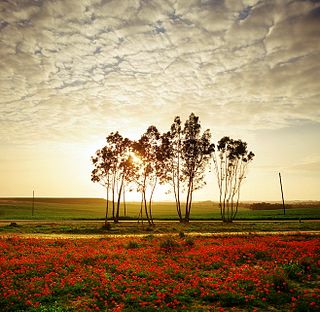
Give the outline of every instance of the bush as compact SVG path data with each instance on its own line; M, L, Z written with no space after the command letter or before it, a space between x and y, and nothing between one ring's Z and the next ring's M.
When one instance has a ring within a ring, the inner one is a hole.
M286 264L285 265L284 263L283 268L289 279L299 281L303 279L305 272L304 267L298 263L292 262Z
M220 303L223 307L231 307L236 306L238 307L247 305L244 297L240 295L229 292L225 292L227 293L220 293L218 296Z
M111 230L111 223L107 223L103 225L102 228L104 230L109 230L107 231Z
M151 226L149 226L145 228L144 231L149 232L153 232L154 230L155 229Z
M285 277L279 274L276 274L272 276L272 282L274 290L275 291L277 291L288 292L289 290L288 282Z
M171 238L169 238L165 239L166 240L160 242L160 248L168 252L173 250L174 249L178 246L178 244L175 240Z
M151 241L156 237L152 234L149 234L145 236L145 239L149 241Z
M191 238L187 238L186 237L185 242L187 246L187 247L192 248L194 245L194 240Z
M141 246L135 241L129 241L127 245L124 247L127 249L133 249L138 248Z

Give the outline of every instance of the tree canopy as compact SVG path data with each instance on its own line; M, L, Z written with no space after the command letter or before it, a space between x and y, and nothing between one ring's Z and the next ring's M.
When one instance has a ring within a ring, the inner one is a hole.
M236 216L238 210L240 194L240 189L245 177L249 163L253 160L254 154L253 152L247 150L247 143L239 139L235 140L225 136L218 141L217 148L217 153L213 154L214 169L217 179L219 190L219 202L221 217L224 222L232 222Z
M125 194L126 186L130 185L129 189L134 189L141 193L141 203L139 219L146 218L149 224L153 225L152 203L155 190L158 184L168 184L174 195L177 213L180 222L189 222L192 206L194 192L200 189L206 184L205 177L211 161L213 161L215 174L217 178L220 195L219 202L222 221L231 222L237 214L240 195L240 188L245 176L248 165L255 155L247 150L247 143L240 140L235 140L226 136L220 139L216 146L211 142L212 136L209 128L202 132L199 117L192 112L183 125L179 116L175 117L169 131L162 133L153 125L148 127L138 140L134 141L124 137L117 132L111 132L106 138L106 145L97 151L92 160L94 168L91 175L91 181L100 183L106 190L107 198L105 223L107 220L111 204L112 210L112 218L114 222L118 222L120 209L121 196Z

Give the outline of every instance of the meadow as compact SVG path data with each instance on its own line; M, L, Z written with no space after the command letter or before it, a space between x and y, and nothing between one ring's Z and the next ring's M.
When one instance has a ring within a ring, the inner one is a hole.
M54 312L93 311L131 312L136 311L220 311L284 311L307 312L318 311L320 307L320 240L318 235L320 228L319 217L318 206L308 206L286 210L288 220L283 220L282 210L251 210L249 204L241 204L239 214L243 219L230 224L220 222L218 203L200 202L194 204L192 217L197 220L184 225L176 221L174 203L154 203L154 214L157 219L156 226L150 227L145 222L138 225L136 220L139 209L138 203L127 203L127 220L103 228L105 201L101 199L80 198L36 198L32 217L32 198L2 199L0 203L0 294L0 311ZM302 231L313 231L301 235Z
M135 311L261 311L288 311L305 312L320 311L320 238L311 236L278 236L204 237L194 237L182 235L158 237L151 235L132 238L62 239L21 238L16 236L4 237L0 240L0 310L4 312L19 311L41 312L96 311L130 312Z
M20 220L24 219L43 220L59 220L104 219L106 200L97 198L36 198L34 205L34 214L32 217L32 198L0 198L0 219L13 219ZM316 203L301 203L297 208L287 209L285 216L282 209L276 209L254 210L250 209L250 203L241 203L239 209L237 219L264 219L268 220L289 219L320 219L320 202ZM203 201L199 202L194 202L191 212L191 219L196 220L207 219L220 220L220 213L218 203L210 201ZM155 219L170 220L175 220L177 217L174 202L155 202L153 206L153 214ZM120 213L121 219L137 219L140 208L140 204L136 202L127 202L125 210L122 203ZM126 215L123 211L126 210Z

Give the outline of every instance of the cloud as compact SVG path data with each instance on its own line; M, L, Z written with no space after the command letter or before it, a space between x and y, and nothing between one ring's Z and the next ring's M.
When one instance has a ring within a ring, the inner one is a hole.
M296 172L309 172L314 174L318 174L320 171L320 161L315 162L305 163L289 167L289 170Z
M235 125L239 128L253 129L282 127L300 120L320 123L319 98L320 49L319 44L320 26L319 17L320 3L316 1L242 1L226 0L136 1L70 0L66 1L30 0L13 0L0 2L0 126L1 142L24 142L29 140L76 139L88 140L102 131L113 131L115 126L127 131L129 127L143 129L150 123L162 125L170 122L175 115L193 111L203 113L206 120L217 126Z
M308 151L310 152L306 155L298 158L288 166L285 168L288 172L295 173L300 174L298 175L305 174L317 176L320 172L320 158L316 147L314 147L314 151Z

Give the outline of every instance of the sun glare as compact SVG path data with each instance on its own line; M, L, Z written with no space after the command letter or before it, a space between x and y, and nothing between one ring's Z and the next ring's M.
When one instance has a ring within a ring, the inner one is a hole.
M132 159L133 162L137 164L139 164L143 163L142 159L138 156L137 155L136 153L132 152L130 152L129 155Z

